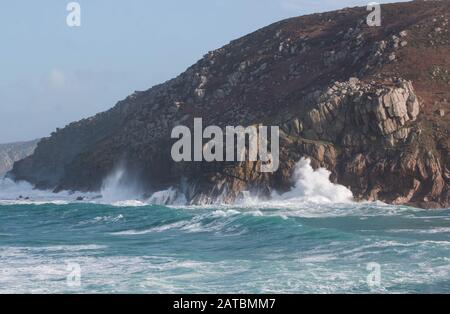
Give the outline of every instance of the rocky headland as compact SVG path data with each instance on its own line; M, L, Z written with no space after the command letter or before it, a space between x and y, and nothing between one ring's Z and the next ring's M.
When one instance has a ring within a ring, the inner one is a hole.
M105 177L120 163L126 163L129 170L150 192L174 186L179 187L191 203L211 203L220 196L222 201L232 202L244 191L257 191L262 197L274 191L284 192L292 186L291 176L294 165L302 157L311 158L313 168L323 167L332 172L331 180L350 188L358 200L379 200L394 204L405 204L426 208L449 207L450 165L449 161L450 61L450 1L415 1L406 3L382 5L382 26L370 28L365 21L369 11L360 7L287 19L252 33L208 54L176 78L144 91L136 92L118 103L110 110L71 124L40 141L33 155L15 163L9 175L17 180L26 180L40 188L60 190L99 191ZM171 130L178 125L192 126L194 117L202 117L205 125L227 126L276 125L281 127L280 169L272 174L258 172L256 162L173 162L170 153L173 142L170 137Z

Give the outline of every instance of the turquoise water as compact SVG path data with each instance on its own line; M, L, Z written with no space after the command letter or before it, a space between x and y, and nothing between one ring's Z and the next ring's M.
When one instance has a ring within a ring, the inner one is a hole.
M240 293L366 293L370 292L397 293L450 293L450 210L429 211L378 204L341 204L300 203L286 207L270 204L254 204L250 206L170 207L152 205L140 206L118 206L87 203L61 203L3 202L0 209L0 292L53 293ZM372 271L366 269L369 263L377 263L380 267L380 285L368 286L367 277ZM79 286L68 284L73 265L80 265Z

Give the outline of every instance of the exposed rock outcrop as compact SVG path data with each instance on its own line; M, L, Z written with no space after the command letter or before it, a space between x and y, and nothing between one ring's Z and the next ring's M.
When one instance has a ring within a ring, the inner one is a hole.
M12 143L6 144L0 144L0 178L4 176L8 171L10 171L13 167L14 162L18 161L22 159L31 155L36 147L39 140L33 140L35 141L23 142Z
M33 156L16 163L11 175L18 179L27 180L43 188L85 190L98 190L104 178L118 162L126 160L150 191L175 186L182 186L190 202L211 202L219 197L224 201L234 201L243 191L252 190L268 196L272 190L284 191L291 187L290 177L296 161L303 157L311 158L313 167L324 167L332 171L332 180L351 188L357 198L428 207L449 207L449 152L449 101L450 35L448 24L450 6L448 1L416 1L409 3L383 5L383 27L370 27L365 24L367 13L366 8L355 8L285 20L262 29L210 53L176 78L143 92L136 92L107 112L72 124L41 141ZM274 174L256 172L258 164L247 162L225 163L188 162L174 163L170 156L171 145L170 134L173 127L181 124L192 127L193 117L202 117L205 125L277 125L281 127L281 168Z

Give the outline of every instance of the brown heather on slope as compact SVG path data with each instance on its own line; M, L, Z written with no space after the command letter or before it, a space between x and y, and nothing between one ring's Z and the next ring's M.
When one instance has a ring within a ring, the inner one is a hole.
M332 172L332 180L351 188L357 199L380 200L396 204L408 204L423 207L448 207L450 175L449 155L450 61L450 1L416 1L408 3L382 5L382 27L370 27L366 25L367 8L348 8L337 11L288 19L259 30L210 53L176 78L143 92L137 92L120 102L111 110L72 124L41 141L33 156L16 163L11 173L16 179L27 180L42 188L82 190L98 190L104 177L123 159L148 187L149 191L177 185L183 180L191 187L183 191L192 203L209 202L221 194L225 201L233 201L243 190L258 190L261 195L266 195L274 189L284 191L290 188L293 166L302 156L311 158L314 167L325 167ZM281 167L275 174L260 174L253 163L173 162L170 156L171 145L170 134L173 127L181 124L191 126L194 117L202 117L205 125L279 125L281 129Z

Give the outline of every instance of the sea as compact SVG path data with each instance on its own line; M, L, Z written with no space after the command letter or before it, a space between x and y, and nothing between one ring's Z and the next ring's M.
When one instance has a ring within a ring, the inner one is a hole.
M57 194L35 190L29 183L0 179L0 293L140 293L149 294L172 293L316 293L321 294L344 293L450 293L450 209L426 210L403 206L388 205L380 202L355 202L348 188L329 182L329 171L323 169L313 170L308 160L300 160L293 174L293 187L291 191L262 200L249 193L241 200L233 204L216 203L192 206L173 189L155 192L151 198L143 198L136 186L120 183L125 170L121 169L105 179L104 187L97 193L62 192Z

